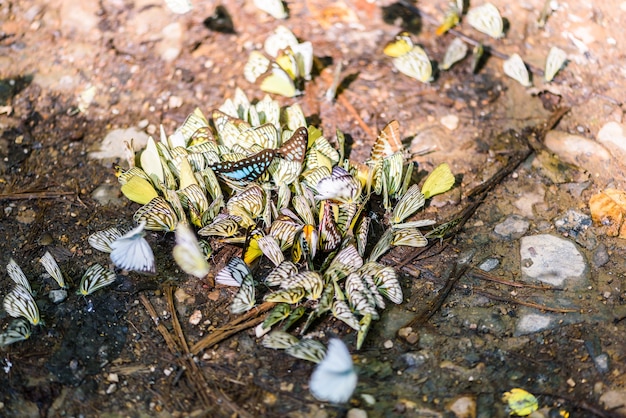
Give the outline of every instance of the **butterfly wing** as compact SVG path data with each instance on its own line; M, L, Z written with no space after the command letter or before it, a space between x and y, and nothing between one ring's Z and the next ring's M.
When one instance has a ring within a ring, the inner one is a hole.
M344 343L338 339L331 339L325 357L316 367L310 379L309 386L311 392L316 399L333 403L343 403L349 400L356 387L358 379L353 367L352 359L348 350Z
M154 255L150 246L144 237L145 222L142 222L138 227L130 231L126 234L119 238L111 244L112 251L110 255L112 262L119 268L126 270L152 274L156 272Z
M269 149L265 149L247 158L234 162L227 161L211 165L210 168L219 176L228 180L242 182L251 182L259 178L268 168L275 157L276 151Z

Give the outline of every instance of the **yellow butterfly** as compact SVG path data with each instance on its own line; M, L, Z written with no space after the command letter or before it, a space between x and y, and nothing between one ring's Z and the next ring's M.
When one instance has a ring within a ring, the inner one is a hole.
M443 163L436 167L427 178L422 187L421 191L425 199L428 199L435 195L443 193L449 190L454 185L455 179L447 163Z
M151 183L147 180L139 176L132 176L126 183L121 186L122 193L131 201L144 205L148 203L153 199L158 196L158 194Z
M391 41L384 47L383 52L386 55L395 58L403 55L407 53L412 49L414 45L412 41L408 32L404 31L399 33L395 36L394 40Z

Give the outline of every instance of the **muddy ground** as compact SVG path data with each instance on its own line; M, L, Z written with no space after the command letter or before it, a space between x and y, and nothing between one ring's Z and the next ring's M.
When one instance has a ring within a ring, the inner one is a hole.
M381 48L403 28L439 62L454 35L435 36L432 18L442 19L447 2L419 2L420 18L398 3L360 0L289 2L290 18L280 23L254 7L251 1L195 2L193 13L174 15L162 2L145 0L88 2L24 0L0 2L0 264L15 258L33 283L44 322L28 341L1 350L0 416L342 416L355 407L373 416L506 416L501 393L518 386L535 393L541 406L568 411L574 416L626 416L625 341L624 240L606 236L599 226L591 226L587 242L577 244L588 262L589 284L560 298L558 292L506 285L469 274L462 276L433 316L407 336L396 332L426 309L445 287L458 255L474 251L473 266L490 257L501 261L495 277L520 283L519 237L504 239L493 234L494 226L511 214L521 213L530 223L529 235L545 231L559 235L552 222L570 208L588 214L588 197L606 187L625 188L626 180L619 146L606 150L608 157L598 158L598 148L583 149L558 140L551 144L559 159L582 166L588 175L555 184L532 155L492 191L461 232L444 243L436 242L419 257L404 249L394 250L382 260L401 267L406 303L385 312L358 353L354 348L355 335L342 323L328 319L314 329L322 340L336 334L349 344L361 380L350 404L337 406L317 402L306 389L313 365L261 347L252 329L245 330L189 358L167 345L162 334L178 335L167 301L170 294L189 347L235 318L227 312L233 290L213 288L178 271L171 257L173 234L148 234L161 272L155 277L123 275L113 287L84 298L73 293L60 305L47 299L54 282L43 276L37 260L47 249L56 257L75 289L87 265L108 260L86 244L89 233L112 226L129 227L137 206L121 196L113 167L124 159L90 159L110 130L133 127L157 136L160 123L170 134L196 106L208 113L241 87L250 98L261 99L265 95L241 76L247 57L279 23L287 25L300 39L312 41L320 69L300 98L279 100L284 104L299 103L308 117L331 137L337 127L351 136L351 159L363 162L377 133L390 119L397 119L413 152L436 144L435 152L416 157L422 177L440 162L448 162L457 176L457 187L433 201L424 215L444 223L468 203L463 194L490 177L517 146L498 134L543 124L559 105L571 108L554 129L598 145L598 132L610 122L622 123L625 82L622 26L626 6L616 0L559 2L542 30L536 23L544 4L538 0L513 3L493 0L510 23L506 38L494 41L463 24L460 31L507 54L518 53L539 69L551 45L566 50L570 62L551 85L534 76L534 88L526 89L502 74L501 60L491 56L477 74L472 73L469 58L426 85L396 72ZM546 313L541 307L564 307L575 309L577 316L553 311L559 325L529 334L517 333L513 321L529 312ZM343 88L335 102L324 99L337 62L343 63ZM592 359L606 352L609 368L600 370ZM3 296L12 286L6 274L0 276L0 292ZM592 262L600 245L609 258L604 264ZM216 12L218 5L232 20L232 30ZM107 204L98 203L95 190L113 198ZM195 310L203 315L197 326L188 321ZM149 306L159 317L160 331L149 315ZM5 328L10 320L3 311L0 321ZM458 403L469 404L463 415ZM212 262L224 263L224 253Z

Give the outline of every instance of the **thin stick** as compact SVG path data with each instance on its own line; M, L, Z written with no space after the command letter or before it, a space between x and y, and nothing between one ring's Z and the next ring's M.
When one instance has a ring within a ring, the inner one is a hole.
M553 308L542 305L537 303L521 301L516 299L499 296L483 290L479 289L474 289L474 292L494 300L525 306L533 308L540 310L551 312L562 313L568 313L579 312L579 309Z
M18 200L41 199L52 199L59 198L63 196L75 195L75 192L64 192L42 191L35 191L33 192L20 192L4 194L0 194L0 200Z
M266 315L259 315L268 311L274 307L277 304L273 302L265 302L244 315L230 322L226 325L217 329L192 346L190 350L193 355L197 354L201 351L214 345L241 331L255 326L264 321Z
M472 277L477 279L490 281L513 287L520 288L527 288L543 290L563 290L563 289L550 286L542 285L537 285L515 282L499 278L493 275L476 268L472 268L467 274Z

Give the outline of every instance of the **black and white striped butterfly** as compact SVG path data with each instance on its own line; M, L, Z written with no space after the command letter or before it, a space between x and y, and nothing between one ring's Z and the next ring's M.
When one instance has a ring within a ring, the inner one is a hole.
M13 289L4 299L3 304L5 311L11 316L16 318L21 317L25 318L33 325L39 325L41 322L40 315L37 304L28 289L18 283Z
M241 184L251 182L257 179L266 172L273 160L276 154L276 150L270 149L265 149L247 158L234 162L230 161L226 161L211 165L210 168L219 176L226 180L236 182Z
M216 283L228 286L240 287L244 281L252 279L252 274L246 263L240 257L234 257L229 260L226 266L217 273L215 277L215 281Z
M113 283L116 279L116 274L112 271L103 267L99 264L95 264L88 268L82 277L77 293L84 296L89 295L100 289Z

